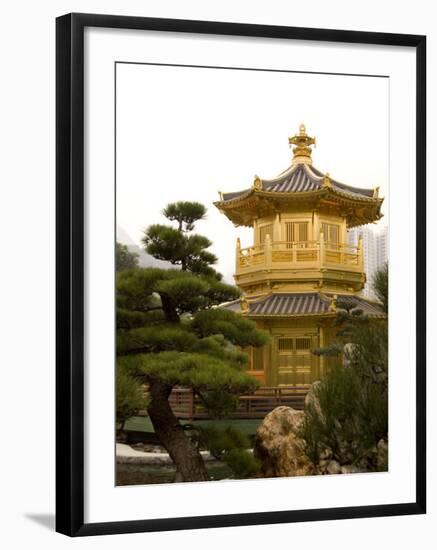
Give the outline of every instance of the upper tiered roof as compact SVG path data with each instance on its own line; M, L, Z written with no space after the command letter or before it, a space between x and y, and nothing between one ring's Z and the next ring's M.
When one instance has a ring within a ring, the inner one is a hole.
M346 217L349 227L365 224L378 220L382 216L380 211L383 199L378 197L378 188L369 189L353 187L340 182L321 172L312 165L310 145L315 144L315 139L310 137L306 133L305 127L301 125L298 135L289 138L290 145L296 145L293 149L294 154L291 166L273 179L265 179L255 176L252 186L237 192L220 193L220 201L213 203L237 225L252 225L253 219L260 216L275 212L293 204L310 203L312 207L321 205L336 206L341 210Z

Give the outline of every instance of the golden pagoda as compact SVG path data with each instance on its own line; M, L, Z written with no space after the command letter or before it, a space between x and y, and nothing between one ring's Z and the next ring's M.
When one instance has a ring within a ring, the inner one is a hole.
M311 146L315 144L315 138L308 136L303 124L297 134L288 139L294 155L290 166L273 179L265 179L255 176L252 186L241 191L220 194L220 200L213 204L237 226L253 227L253 246L242 249L238 238L236 244L235 282L244 291L241 300L223 306L256 321L258 327L269 332L271 336L271 343L261 348L251 348L249 370L264 386L307 385L319 378L327 367L327 358L314 355L311 350L328 344L335 336L334 321L339 300L361 310L368 316L381 317L384 313L377 303L366 300L360 294L366 281L363 264L363 249L361 239L355 247L347 243L347 229L377 221L382 217L381 210L383 199L378 196L378 188L371 189L357 188L342 183L313 167Z

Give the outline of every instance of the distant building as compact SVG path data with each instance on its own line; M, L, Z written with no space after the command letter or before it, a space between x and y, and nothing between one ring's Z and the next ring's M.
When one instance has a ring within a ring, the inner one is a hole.
M375 295L372 289L372 280L374 275L388 260L388 228L385 226L379 229L366 226L350 229L348 232L348 241L351 246L357 246L360 236L362 237L364 262L364 269L367 279L361 294L369 298L375 299Z
M380 269L384 264L388 262L389 252L388 230L388 226L384 226L376 235L377 239L377 259L378 269Z

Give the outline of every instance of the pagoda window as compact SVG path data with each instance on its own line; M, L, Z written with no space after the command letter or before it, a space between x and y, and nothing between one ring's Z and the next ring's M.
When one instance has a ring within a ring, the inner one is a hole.
M294 348L293 344L294 342L294 338L287 337L279 338L278 343L278 348L279 352L292 352Z
M285 222L285 238L288 248L292 248L292 243L300 243L308 241L308 230L309 222Z
M241 350L249 355L249 360L246 369L249 371L264 371L264 346L259 347L246 347Z
M267 225L261 226L259 230L259 239L260 245L264 244L267 235L271 235L269 236L272 237L273 231L273 227L272 223Z
M340 227L338 224L322 223L322 233L323 231L325 241L330 244L339 244Z
M297 351L308 350L311 348L311 338L296 338L296 349Z
M311 346L311 338L307 337L282 337L278 339L278 351L281 353L299 352L306 351L310 350Z

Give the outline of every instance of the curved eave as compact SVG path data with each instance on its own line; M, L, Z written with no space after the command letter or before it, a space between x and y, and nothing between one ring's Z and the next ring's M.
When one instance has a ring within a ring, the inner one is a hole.
M279 199L288 201L295 200L303 200L311 198L339 197L355 204L361 203L368 204L382 204L384 198L374 198L345 192L334 187L330 187L328 188L324 188L296 193L284 192L273 192L257 190L254 190L254 194L259 196L274 199L279 198Z
M293 318L298 318L300 319L305 318L309 318L313 319L318 318L335 318L337 314L336 312L317 312L319 313L287 314L277 314L259 313L261 314L249 313L245 316L250 319L257 319L266 318L275 319L288 318L286 319Z
M226 200L215 201L213 204L220 209L229 207L243 206L249 197L256 196L272 199L279 199L288 201L295 200L303 200L315 197L322 197L330 195L341 197L355 203L367 203L382 204L384 198L375 197L369 197L355 193L349 193L333 186L330 187L317 189L308 191L296 192L295 193L287 192L270 191L252 188L246 191L234 198Z
M297 318L301 319L306 318L317 319L315 318L321 319L336 318L338 312L327 312L323 313L319 313L291 314L257 314L249 313L244 316L250 319L284 319ZM367 316L373 319L384 319L388 318L386 314L380 313L382 314L372 314Z
M353 208L351 213L346 214L349 227L353 227L373 222L379 220L382 216L380 211L384 198L379 198L367 197L349 193L334 187L313 190L296 193L284 192L272 192L253 188L235 198L228 200L217 201L213 204L232 221L238 225L245 225L250 226L254 216L252 212L254 205L249 203L259 199L263 201L265 206L265 201L271 202L275 205L272 210L276 211L278 202L283 203L303 202L308 201L313 202L326 200L331 201L343 206ZM357 214L361 211L361 215Z

